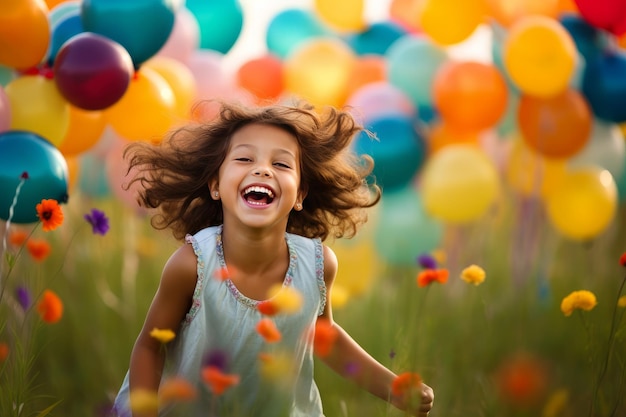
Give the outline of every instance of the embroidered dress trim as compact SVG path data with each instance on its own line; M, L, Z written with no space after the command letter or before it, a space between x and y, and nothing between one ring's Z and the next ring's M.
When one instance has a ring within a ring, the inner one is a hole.
M315 261L317 281L320 293L320 306L318 311L318 315L322 315L326 304L327 293L326 286L324 278L324 264L323 251L323 247L320 238L314 239L315 249Z
M192 299L192 305L185 317L183 324L188 325L193 319L195 317L201 306L201 295L205 277L204 271L205 269L204 259L200 246L195 238L191 235L187 234L185 237L185 242L191 244L196 255L197 259L197 276L198 276Z

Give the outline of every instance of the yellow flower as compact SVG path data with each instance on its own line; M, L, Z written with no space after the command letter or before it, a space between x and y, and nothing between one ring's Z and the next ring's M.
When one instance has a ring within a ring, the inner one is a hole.
M618 306L622 308L626 308L626 294L625 296L621 296L618 300Z
M284 286L280 284L277 284L270 289L269 296L271 301L280 313L289 314L294 314L300 311L303 301L302 293L290 286Z
M155 328L150 332L150 336L158 340L162 343L164 343L164 344L169 342L175 338L175 334L172 330L166 329L161 329Z
M477 285L481 284L485 279L486 275L485 271L480 267L476 265L470 265L462 271L460 278L468 283L472 284Z
M571 293L562 300L561 306L561 310L565 316L570 316L575 309L581 309L586 311L590 311L592 309L596 306L597 302L596 296L592 292L585 290L579 290Z
M135 389L131 391L129 396L130 408L133 413L147 413L157 411L159 407L159 401L158 397L157 392L144 389Z
M565 389L559 389L552 394L549 398L543 409L542 416L545 417L557 417L562 415L570 399L568 391Z

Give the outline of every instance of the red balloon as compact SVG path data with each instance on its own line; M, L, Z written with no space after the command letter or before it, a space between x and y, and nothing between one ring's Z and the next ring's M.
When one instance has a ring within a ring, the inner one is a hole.
M86 32L74 36L66 41L60 49L55 60L53 69L55 82L62 96L70 103L79 108L86 110L102 110L116 103L124 94L127 90L134 73L132 58L125 48L115 41L94 33Z
M591 25L597 28L603 29L612 33L618 36L626 33L626 2L619 0L575 0L581 16Z

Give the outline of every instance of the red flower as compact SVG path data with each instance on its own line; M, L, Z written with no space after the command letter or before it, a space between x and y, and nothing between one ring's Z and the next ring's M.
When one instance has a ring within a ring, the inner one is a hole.
M58 322L61 318L63 314L63 304L61 300L53 291L49 290L45 290L41 299L38 304L37 308L39 313L41 317L45 322L50 324Z
M409 372L398 374L392 382L391 390L393 396L400 397L411 395L411 391L421 388L422 380L419 374Z
M231 387L237 385L239 382L239 376L237 375L223 373L217 366L207 366L202 369L202 379L209 387L214 394L219 396Z
M26 241L28 237L28 235L26 231L20 229L16 229L9 233L9 242L12 246L16 247L19 247L23 245Z
M42 239L32 239L27 241L26 246L29 253L35 261L40 262L46 259L49 255L51 251L51 245L46 241Z
M272 320L268 318L262 318L258 323L256 327L256 331L263 337L265 341L269 343L273 343L277 342L281 340L282 336L280 332Z
M5 342L0 342L0 363L2 363L8 356L10 352L10 349L7 343Z
M626 252L624 252L620 257L619 262L621 266L626 267Z
M257 304L257 310L262 314L268 316L272 316L276 315L279 311L278 307L275 303L270 300L266 300L261 302Z
M314 351L318 356L323 357L327 356L331 352L338 334L337 329L332 325L328 319L318 319L316 323L313 342L314 344Z
M36 205L36 210L39 218L43 225L43 229L45 232L54 230L62 224L64 217L63 212L60 206L56 200L52 199L43 199L40 203Z
M437 282L444 285L447 281L449 276L449 271L446 269L427 269L420 272L417 277L417 285L420 287L425 287L429 285L434 282Z

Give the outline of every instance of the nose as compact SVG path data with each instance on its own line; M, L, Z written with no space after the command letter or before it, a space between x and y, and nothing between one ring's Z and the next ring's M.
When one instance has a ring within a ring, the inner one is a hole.
M264 167L258 167L254 169L253 174L255 176L270 178L272 175L270 170Z

